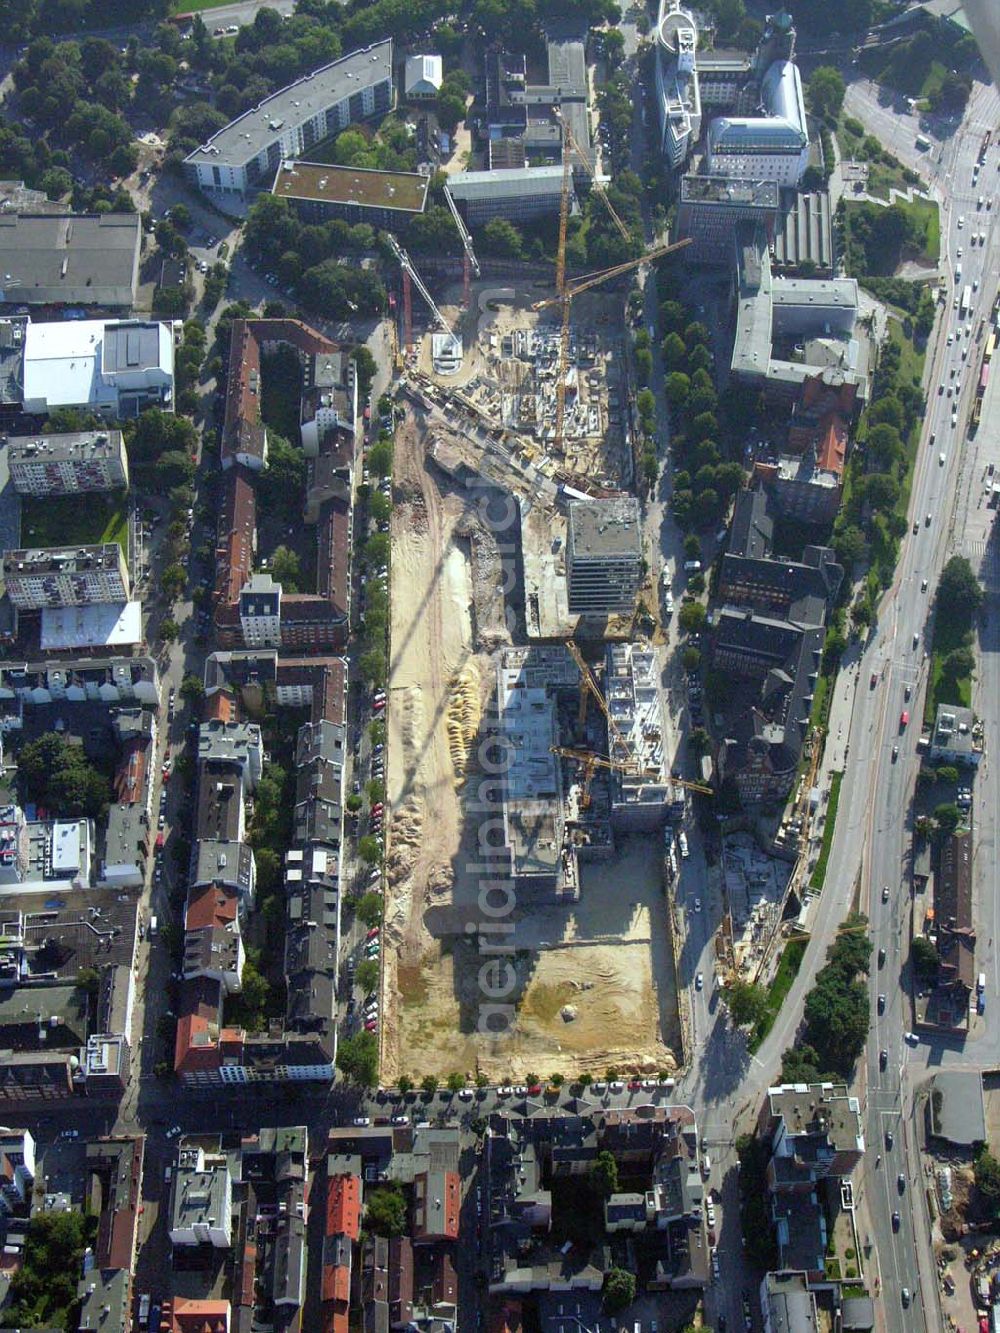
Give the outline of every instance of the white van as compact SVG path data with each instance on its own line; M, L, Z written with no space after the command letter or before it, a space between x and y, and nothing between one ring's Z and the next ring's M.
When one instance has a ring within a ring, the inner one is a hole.
M986 985L986 976L985 972L980 972L977 981L977 993L981 994L985 991Z
M677 840L681 855L683 859L687 859L689 856L688 840L684 831L679 831Z
M152 914L149 921L148 934L150 939L155 938L158 933L158 919L156 914Z
M684 569L686 573L697 573L701 571L702 565L700 560L687 560L684 564Z

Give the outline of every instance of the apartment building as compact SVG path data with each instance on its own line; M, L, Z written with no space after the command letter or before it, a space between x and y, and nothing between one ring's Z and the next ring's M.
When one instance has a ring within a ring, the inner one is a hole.
M25 549L5 552L2 566L7 595L19 611L126 602L130 594L130 579L123 552L118 542L91 546Z
M38 497L109 491L128 486L129 477L127 456L121 430L102 430L7 438L7 463L16 493Z
M354 123L389 111L394 103L392 41L388 40L352 52L315 70L268 97L212 135L183 161L187 182L211 195L243 201L253 189L268 187L282 160L308 157L309 149Z

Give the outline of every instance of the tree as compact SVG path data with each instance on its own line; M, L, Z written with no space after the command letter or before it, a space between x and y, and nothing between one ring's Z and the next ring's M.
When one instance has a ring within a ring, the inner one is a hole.
M346 797L345 806L348 812L352 813L357 813L361 809L363 802L361 795L358 793L352 792Z
M670 370L677 370L686 363L687 351L683 338L677 332L671 332L664 339L661 345L661 352L665 366Z
M839 561L849 570L856 563L864 559L867 551L867 544L863 533L857 525L849 524L834 535L833 546Z
M766 988L757 984L737 979L728 990L727 1001L730 1014L733 1021L737 1026L755 1026L765 1018L768 1012L768 994Z
M407 1075L401 1075L397 1081L397 1086L401 1094L404 1095L412 1090L413 1086L412 1080Z
M17 778L22 801L44 806L63 816L102 818L108 808L110 791L107 777L89 763L81 746L72 742L55 732L48 732L22 746L18 755Z
M371 474L379 478L391 476L393 459L393 447L390 439L380 439L368 450L368 465Z
M365 1224L367 1229L379 1236L390 1237L402 1235L406 1226L406 1201L399 1183L393 1182L366 1192Z
M617 1164L614 1155L609 1151L605 1150L598 1153L590 1171L590 1184L594 1192L600 1199L605 1200L618 1191L619 1181Z
M384 686L386 679L386 667L385 654L383 648L370 648L358 658L358 671L363 680L378 688Z
M380 863L382 859L382 849L377 839L369 834L358 840L358 854L367 865L374 865Z
M367 993L375 991L378 985L380 977L380 969L377 960L371 959L364 959L357 965L356 974L356 980L359 987Z
M438 1087L438 1080L436 1076L432 1074L428 1074L423 1077L420 1085L423 1092L430 1096L434 1094Z
M292 594L299 591L299 582L301 571L299 558L297 554L284 545L279 545L273 552L270 562L270 572L274 580L281 585L284 593Z
M374 356L366 345L360 344L352 349L351 358L355 365L358 382L358 393L361 400L366 399L371 387L377 368Z
M675 371L668 376L666 381L665 392L669 405L676 410L683 408L688 398L690 391L690 377L683 372Z
M524 243L521 233L514 225L504 218L494 218L483 227L483 248L497 257L519 259L523 257Z
M614 1267L606 1272L602 1292L604 1309L610 1314L615 1314L627 1308L635 1300L636 1288L636 1279L632 1273L622 1268Z
M689 646L684 649L682 656L682 661L685 671L690 672L694 672L699 669L701 662L701 652L696 646Z
M357 918L367 927L371 928L379 924L382 918L383 902L381 894L374 892L366 892L356 905L355 912Z
M374 1087L378 1080L378 1046L375 1034L367 1031L361 1031L352 1037L342 1038L338 1044L336 1060L337 1066L349 1081L364 1087Z
M700 756L710 753L711 749L711 739L707 731L701 727L695 727L688 734L687 743L693 754Z
M914 968L918 975L926 981L931 982L936 978L938 971L938 957L936 948L931 941L924 936L916 936L913 940L911 947L911 956Z
M983 592L967 559L960 556L952 556L946 564L939 579L936 599L938 615L947 619L948 623L957 627L970 625L982 606Z
M203 683L199 677L189 674L183 678L179 690L181 697L193 705L198 704L203 700L205 692Z
M985 1146L980 1149L974 1161L974 1177L976 1186L983 1199L995 1216L1000 1212L1000 1162Z
M807 90L811 108L818 116L834 119L838 116L842 107L845 93L844 79L836 68L831 66L819 66L814 71L808 81Z
M466 1079L464 1075L454 1070L447 1076L446 1085L450 1093L456 1094L466 1086Z
M168 644L176 641L179 634L179 628L177 624L173 619L167 618L161 622L159 630L159 637L162 642Z
M961 822L961 813L956 805L952 803L942 803L935 808L933 815L936 827L936 834L937 840L942 842L956 830Z
M372 804L377 804L383 802L385 797L385 787L384 783L380 778L370 779L365 788Z
M166 567L162 572L160 582L162 591L169 601L175 601L183 591L187 582L187 576L183 566L175 563Z
M892 510L898 501L900 491L899 484L893 476L885 473L876 472L867 476L862 488L865 501L873 510L885 512Z
M678 614L678 622L681 629L686 633L692 633L700 631L706 623L707 615L705 608L700 602L692 601L683 603Z
M873 465L881 471L890 471L903 457L903 441L898 429L885 421L875 426L870 430L866 444L866 451Z

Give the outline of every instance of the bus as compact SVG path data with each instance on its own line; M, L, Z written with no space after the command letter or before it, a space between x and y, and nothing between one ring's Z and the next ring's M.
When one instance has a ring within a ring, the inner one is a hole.
M915 141L916 148L922 151L928 151L932 145L930 141L924 134L917 134Z
M972 291L971 286L967 284L963 289L960 304L959 311L960 317L964 318L971 308L972 304Z
M986 342L984 352L984 361L989 363L996 348L998 335L996 331L992 330L989 335Z

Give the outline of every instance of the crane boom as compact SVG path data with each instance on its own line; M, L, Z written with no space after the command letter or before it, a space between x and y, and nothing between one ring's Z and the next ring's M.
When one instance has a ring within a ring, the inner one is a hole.
M632 774L638 774L638 765L634 759L620 760L597 755L592 752L571 747L557 746L551 746L550 751L562 757L576 760L582 763L617 771L622 771Z
M644 264L655 260L685 247L691 243L692 238L686 237L679 241L663 246L659 246L637 258L621 263L581 281L566 289L566 293L571 300L578 295L598 285ZM560 295L543 299L532 306L533 311L538 311L559 303L563 299Z
M406 252L391 233L387 233L387 240L394 255L404 271L408 274L422 295L436 321L443 330L455 336L454 331L448 323L434 301Z
M581 147L573 134L567 121L557 112L567 141L576 154L581 164L590 176L592 186L602 201L618 231L626 241L630 242L634 239L627 226L622 220L614 208L602 183L598 178L588 155Z
M602 711L608 724L609 736L613 744L616 744L631 757L631 747L612 716L603 694L591 668L586 662L574 640L567 639L566 646L581 673L581 685L592 694Z
M446 201L451 212L461 239L464 251L472 270L476 277L480 277L480 266L474 250L471 236L449 191L445 186L444 193Z

